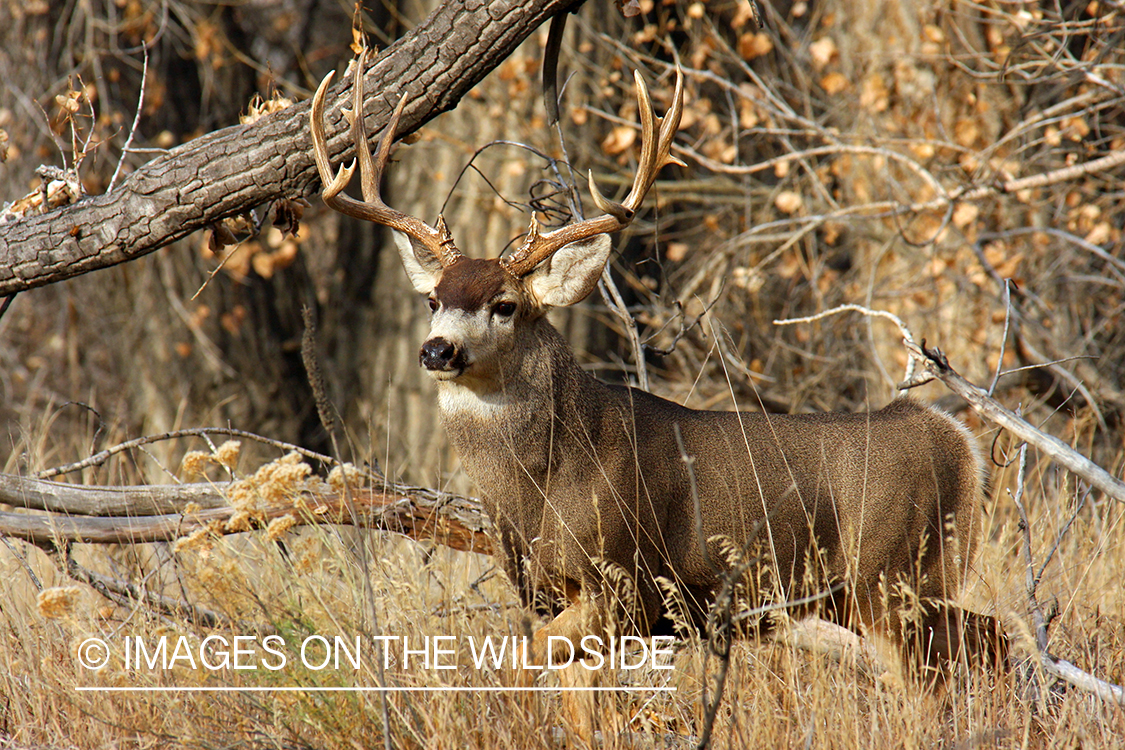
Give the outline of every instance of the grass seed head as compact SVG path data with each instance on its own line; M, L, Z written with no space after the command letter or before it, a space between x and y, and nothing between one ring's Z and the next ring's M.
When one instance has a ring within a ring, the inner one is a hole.
M82 590L74 585L67 587L57 587L45 589L38 594L37 606L41 615L47 618L58 619L72 615Z

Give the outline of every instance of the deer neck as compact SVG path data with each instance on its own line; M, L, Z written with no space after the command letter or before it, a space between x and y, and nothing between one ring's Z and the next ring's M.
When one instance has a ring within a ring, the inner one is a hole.
M492 486L511 473L519 474L534 482L540 482L551 470L552 454L557 455L566 434L584 434L596 421L610 389L580 368L567 342L544 317L532 322L521 351L512 352L494 377L438 381L439 405L443 423L467 471L486 494L492 494Z

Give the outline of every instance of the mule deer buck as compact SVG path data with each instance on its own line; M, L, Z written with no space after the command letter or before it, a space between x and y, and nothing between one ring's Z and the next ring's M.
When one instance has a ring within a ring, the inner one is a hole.
M311 133L326 204L345 214L389 226L414 289L428 297L433 320L419 360L436 382L442 421L495 526L502 565L526 605L553 616L531 641L540 659L549 636L564 636L577 645L582 637L622 625L643 636L666 624L662 579L673 583L693 625L703 626L728 563L722 541L761 557L744 580L751 604L816 599L802 607L857 632L879 631L895 639L914 664L938 667L968 651L970 659L996 663L1004 657L1004 642L993 619L952 605L974 560L984 479L981 457L969 432L951 417L904 397L873 413L790 415L692 410L637 389L603 383L581 370L571 349L545 316L551 308L579 303L595 288L611 251L609 234L628 225L669 154L681 115L683 79L678 77L673 105L663 119L656 118L642 78L635 76L643 144L632 189L620 204L603 197L590 178L590 191L602 215L544 233L534 219L523 245L501 260L463 257L441 218L435 227L386 206L379 186L406 99L399 101L373 157L365 143L361 59L355 70L351 126L362 183L362 202L343 194L356 163L332 172L324 126L325 98L332 74L322 81L312 104ZM617 596L621 575L632 578L632 596Z

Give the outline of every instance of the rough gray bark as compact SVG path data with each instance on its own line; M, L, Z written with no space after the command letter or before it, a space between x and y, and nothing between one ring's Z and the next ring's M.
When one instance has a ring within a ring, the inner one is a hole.
M215 485L209 483L170 485L116 486L90 486L53 482L0 473L0 502L15 507L75 515L101 517L126 516L151 516L181 512L190 502L204 509L230 508L230 504Z
M0 296L45 285L140 257L225 217L241 214L274 200L309 195L319 182L310 151L307 100L250 124L218 130L173 149L137 170L112 192L0 228ZM470 0L463 2L451 0L371 63L364 82L368 92L368 132L373 136L380 131L393 104L405 93L410 100L401 122L406 133L451 107L549 17L574 5L573 0ZM350 87L345 81L334 90L328 112L329 150L337 164L353 157L340 108Z

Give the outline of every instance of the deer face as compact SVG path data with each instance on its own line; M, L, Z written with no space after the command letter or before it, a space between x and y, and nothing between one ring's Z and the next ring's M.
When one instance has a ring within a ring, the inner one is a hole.
M524 277L519 277L497 259L479 260L459 256L448 265L430 262L432 256L400 233L395 233L396 244L409 277L418 292L427 295L432 315L430 332L420 351L420 364L438 381L461 381L465 385L498 383L505 368L519 366L522 353L530 348L533 324L552 307L575 304L585 298L594 288L607 260L611 245L609 237L603 234L568 244L537 264Z
M604 214L543 233L533 218L524 244L502 260L471 260L460 254L442 218L435 227L386 205L380 194L380 183L407 99L400 98L380 139L376 156L369 151L364 123L364 74L368 54L364 49L355 67L352 87L351 136L356 152L356 161L333 172L324 120L325 102L332 75L325 76L312 100L310 123L314 154L326 204L342 213L391 227L407 272L416 290L428 296L433 316L430 334L420 353L420 362L438 381L503 386L496 376L506 368L521 367L524 353L534 360L534 343L539 321L549 307L574 304L592 292L609 256L610 242L607 234L627 227L663 165L680 161L669 154L682 112L683 78L678 71L672 107L664 118L657 119L643 79L635 74L642 143L638 166L631 189L621 204L607 199L597 190L591 174L589 181L592 200ZM343 193L358 164L364 200L359 201Z

